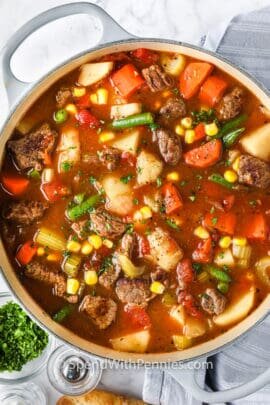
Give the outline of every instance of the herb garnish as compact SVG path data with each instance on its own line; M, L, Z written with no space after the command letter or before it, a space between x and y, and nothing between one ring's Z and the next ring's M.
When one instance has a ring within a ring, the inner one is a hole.
M72 164L70 162L66 161L61 163L61 167L62 171L67 172L71 170L72 166Z
M167 218L166 220L166 224L172 228L176 230L179 230L180 229L178 225L171 219Z
M128 175L120 177L120 181L125 184L128 184L129 180L130 182L131 180L133 177L133 175L132 174L128 174Z

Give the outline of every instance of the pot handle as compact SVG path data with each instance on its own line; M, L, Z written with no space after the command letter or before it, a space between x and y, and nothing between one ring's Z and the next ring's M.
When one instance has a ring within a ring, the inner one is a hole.
M102 26L102 36L99 42L101 44L118 40L131 39L133 36L122 28L115 20L100 7L94 4L85 2L80 2L78 3L74 3L62 5L48 10L36 16L21 27L8 41L2 50L0 56L0 61L2 66L3 78L6 89L9 102L11 106L17 99L28 91L33 85L32 83L26 83L16 78L12 72L10 64L11 58L15 51L26 38L34 32L43 26L58 19L71 15L80 14L88 14L97 18L98 18Z
M238 399L246 397L256 392L262 388L270 382L270 368L268 369L253 380L243 384L237 387L216 392L210 392L200 387L197 381L197 375L198 371L204 367L205 363L204 364L198 361L194 363L188 363L181 368L166 371L191 395L196 399L202 402L209 403L223 403L232 402Z

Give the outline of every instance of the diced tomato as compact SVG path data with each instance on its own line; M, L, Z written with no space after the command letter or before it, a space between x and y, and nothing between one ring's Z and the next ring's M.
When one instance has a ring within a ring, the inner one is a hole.
M162 188L162 192L164 199L165 210L166 214L171 214L177 211L183 207L183 201L181 196L177 188L174 184L170 183L166 183Z
M225 210L228 211L232 208L235 202L235 197L232 193L231 195L228 195L223 198L222 204Z
M136 58L142 61L142 62L146 64L150 64L156 62L159 58L158 54L148 49L144 48L139 48L135 50L130 53Z
M180 285L184 284L185 285L189 284L194 281L194 271L192 265L191 260L187 258L188 259L184 259L178 263L176 270L178 280Z
M178 295L178 301L185 309L189 315L196 318L200 318L202 317L202 313L199 308L198 304L195 299L191 294L186 291L181 291Z
M5 190L11 194L15 196L21 195L21 194L25 192L29 185L30 181L24 177L18 176L3 175L2 180L2 185Z
M255 239L263 241L267 238L268 228L264 215L260 213L256 213L251 215L246 218L246 224L244 228L243 235L249 239Z
M186 164L193 167L198 168L206 168L215 164L220 159L222 152L222 143L219 139L215 139L189 151L184 154L184 159Z
M138 253L138 257L143 257L150 254L150 246L149 242L147 238L141 235L139 235L138 240L138 248L139 252Z
M131 323L136 327L145 329L151 327L151 320L145 309L139 306L133 305L126 305L124 309Z
M88 127L95 128L100 126L100 121L92 114L86 109L81 109L75 116L75 118L79 121L80 125L83 125Z
M202 123L200 123L194 128L195 132L195 141L197 141L203 139L206 135L205 131L205 127L204 123L200 122Z
M201 101L209 106L213 107L219 102L225 91L228 85L228 84L225 80L220 77L216 76L209 76L203 84L200 90L199 97Z
M36 253L37 249L37 247L34 243L33 241L28 241L22 245L18 251L16 255L16 260L23 266L28 264L32 259Z
M132 64L126 64L112 75L112 81L114 85L118 90L120 94L124 97L127 97L134 93L135 91L139 89L144 82L143 78L140 75L136 69Z
M53 202L59 201L60 199L69 195L70 195L70 189L59 181L56 180L49 183L43 183L41 186L41 190L48 201Z
M210 238L200 241L197 247L193 252L192 254L192 258L195 262L204 263L208 263L212 261L213 251L212 246L212 242L211 238Z
M90 102L90 98L89 94L87 94L83 95L83 96L76 99L76 105L81 108L85 108L90 107L91 103Z
M231 235L233 235L235 231L236 223L236 216L234 213L228 212L220 212L218 213L207 213L204 218L203 223L204 226L210 229L216 229L223 233Z
M121 157L122 163L126 163L130 166L136 166L137 159L135 154L132 153L127 151L123 151L125 152L122 152Z
M180 77L180 91L184 99L189 99L195 95L204 81L207 77L213 70L214 66L206 62L190 62L186 67Z

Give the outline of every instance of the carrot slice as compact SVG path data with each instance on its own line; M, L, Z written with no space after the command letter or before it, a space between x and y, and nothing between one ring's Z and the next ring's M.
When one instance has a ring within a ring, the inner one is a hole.
M2 179L2 185L6 191L13 195L17 196L25 192L30 182L28 179L22 177L16 176L3 176Z
M22 265L27 265L32 259L36 253L37 250L37 246L34 245L33 241L28 241L22 245L16 255L16 260Z
M213 70L214 66L206 62L190 62L187 66L183 72L180 77L180 91L182 95L185 99L189 99L195 95L204 81L207 77Z
M222 151L222 142L218 139L208 142L203 145L193 149L184 154L185 163L191 166L198 168L206 168L213 165L220 159Z
M246 225L244 229L244 236L250 239L265 240L267 237L268 228L267 225L264 215L260 213L256 213L248 217L246 221Z
M135 92L138 88L140 88L144 81L138 72L132 64L126 64L112 75L112 81L114 85L118 90L123 97L126 97L130 95Z
M211 238L210 238L200 241L197 247L193 252L192 255L192 259L197 262L202 263L208 263L212 261L213 251L212 246L212 242Z
M233 213L229 212L219 213L210 214L212 213L207 213L204 218L203 223L204 226L211 229L216 229L223 233L231 235L233 235L235 231L236 223L236 215Z
M204 138L206 135L205 130L205 126L202 122L200 123L194 128L195 132L195 141L197 141Z
M182 208L183 206L183 201L181 196L177 188L174 184L170 183L168 183L163 186L162 191L162 192L164 199L165 210L166 214L171 214L176 211Z
M133 326L144 329L151 327L151 320L145 309L139 306L133 305L131 306L127 305L124 309L125 312L128 316L128 321L132 323Z
M42 184L41 189L46 199L51 202L55 202L60 200L64 197L68 196L70 193L70 189L59 181L55 181L51 182Z
M209 77L208 77L201 87L199 95L199 99L204 103L212 107L219 102L225 91L228 85L226 81L219 77L214 75Z

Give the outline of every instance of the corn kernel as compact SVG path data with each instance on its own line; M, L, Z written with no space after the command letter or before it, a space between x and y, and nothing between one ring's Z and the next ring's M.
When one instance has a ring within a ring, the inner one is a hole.
M108 239L104 239L103 241L103 245L110 249L113 248L113 242L112 241Z
M115 137L115 136L114 132L105 131L101 133L99 137L99 142L101 143L105 143L110 141L114 139Z
M168 181L179 181L180 177L179 173L175 171L176 172L172 172L168 173L166 177Z
M247 239L244 237L234 237L233 240L233 244L239 246L246 246L247 244Z
M98 280L98 278L97 274L95 270L88 270L84 272L84 280L87 285L93 285L97 284Z
M175 130L176 134L180 136L184 136L185 135L185 131L184 127L178 124L178 125L175 126Z
M226 180L231 183L235 183L237 181L238 177L235 171L231 170L227 170L224 172L224 176L225 180Z
M219 241L219 246L223 249L228 249L231 244L232 240L230 236L223 236L225 237L221 237L221 239Z
M209 124L205 124L205 131L206 135L210 136L214 136L217 135L217 134L219 130L215 122L213 122Z
M194 142L195 140L195 131L192 129L187 129L185 132L185 143L190 144Z
M76 115L78 111L76 106L73 104L67 104L65 108L67 112L73 115Z
M81 253L85 255L89 255L92 251L93 250L93 246L87 241L85 241L82 243L81 252Z
M181 120L181 124L185 129L189 129L192 128L192 121L191 117L186 117Z
M40 246L39 248L38 246L37 253L38 256L43 256L45 253L45 249L44 248Z
M142 219L145 220L152 218L152 211L150 207L149 206L145 206L140 209L141 216L142 214Z
M46 258L48 260L46 261L55 262L60 261L60 257L61 258L59 254L55 253L51 253L49 254L48 254Z
M92 103L94 104L98 104L98 98L96 93L92 93L89 98Z
M96 92L97 99L97 103L100 105L105 104L107 104L108 100L108 96L109 94L107 89L103 88L99 88Z
M81 97L85 95L86 93L86 89L83 87L77 87L73 88L73 89L72 93L74 97Z
M241 156L237 157L234 161L232 165L232 169L233 168L235 172L238 172L239 168L240 157Z
M208 239L210 236L208 231L203 227L202 226L198 226L194 231L194 235L202 239Z
M72 295L77 294L80 284L79 280L78 280L75 278L68 278L67 281L66 286L66 290L67 294L68 294Z
M164 292L165 288L165 287L162 283L158 281L154 281L154 283L153 281L150 287L151 292L157 294L162 294Z
M203 283L209 280L209 276L208 272L204 271L202 272L199 274L198 273L197 280L201 283Z
M67 243L66 247L68 251L75 253L78 253L79 252L81 248L81 244L78 242L74 240L69 240Z
M88 237L88 241L94 248L95 249L99 249L102 245L102 239L99 235L93 234Z

